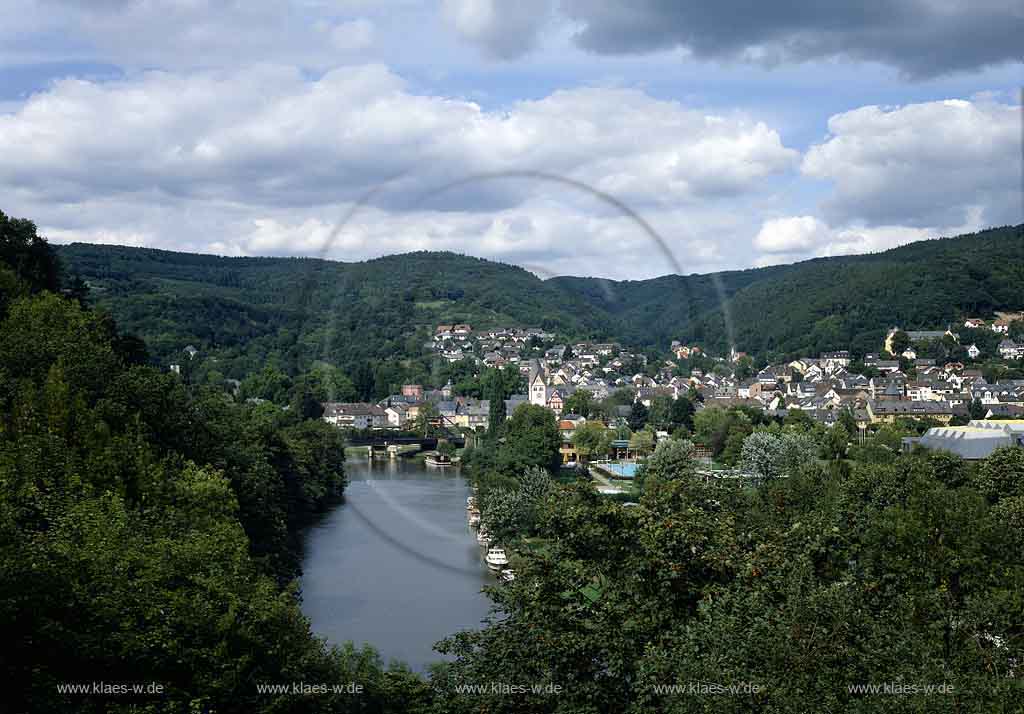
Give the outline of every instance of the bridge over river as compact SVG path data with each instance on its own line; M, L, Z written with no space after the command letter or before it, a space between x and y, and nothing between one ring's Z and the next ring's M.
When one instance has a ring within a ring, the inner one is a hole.
M370 436L353 437L348 440L348 445L355 447L370 447L376 450L386 451L389 446L396 446L401 447L413 445L418 445L420 450L429 451L437 449L438 437L423 437L390 435L386 433L381 433ZM443 438L458 448L462 448L465 444L465 437L452 435Z

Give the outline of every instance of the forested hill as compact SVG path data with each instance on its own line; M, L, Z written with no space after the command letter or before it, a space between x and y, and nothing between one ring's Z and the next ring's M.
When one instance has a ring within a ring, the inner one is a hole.
M619 282L587 278L559 278L549 281L586 298L593 306L612 315L620 339L640 344L666 344L673 339L692 341L721 350L728 349L724 317L730 319L737 348L756 354L792 355L847 348L862 353L879 349L884 331L895 324L909 330L941 327L964 316L988 317L996 310L1024 309L1024 224L938 240L921 241L880 253L816 259L790 265L700 276L668 276L652 280Z
M301 369L318 358L344 366L357 361L418 354L433 324L458 321L480 326L539 326L571 336L616 339L635 346L666 346L671 339L699 342L723 350L727 345L723 314L729 314L737 347L748 352L790 354L851 347L857 352L877 349L885 329L895 323L907 329L941 326L962 316L1024 308L1024 225L939 240L923 241L878 254L818 259L792 265L705 275L669 276L636 282L564 277L544 281L519 267L448 253L412 253L356 263L290 258L230 258L135 248L74 244L59 248L68 269L90 283L92 300L109 309L121 325L145 338L154 354L165 359L189 343L222 353L227 373L245 373L271 357L287 368Z

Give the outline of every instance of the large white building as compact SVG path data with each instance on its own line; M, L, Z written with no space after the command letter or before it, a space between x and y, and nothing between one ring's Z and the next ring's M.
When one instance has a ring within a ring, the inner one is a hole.
M950 452L969 460L985 459L998 449L1005 447L1024 447L1024 420L973 420L967 426L939 427L930 429L919 439L904 439L905 447L911 448L915 445L920 445L930 449Z

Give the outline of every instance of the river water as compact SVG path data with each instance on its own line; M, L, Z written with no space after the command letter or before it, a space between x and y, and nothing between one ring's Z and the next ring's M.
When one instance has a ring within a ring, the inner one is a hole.
M344 502L309 529L306 536L302 583L304 613L310 618L314 632L336 645L348 640L373 645L386 661L400 659L417 671L424 671L427 664L443 659L431 649L437 640L461 630L479 628L491 602L479 590L495 582L485 565L473 531L467 527L465 506L470 487L457 470L429 468L417 460L349 461L345 466L350 481Z

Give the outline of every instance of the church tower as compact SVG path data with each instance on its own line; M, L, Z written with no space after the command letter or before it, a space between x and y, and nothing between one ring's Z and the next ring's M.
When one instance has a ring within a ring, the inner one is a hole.
M542 406L546 406L547 400L547 386L545 382L543 372L537 360L531 360L528 382L529 398L531 404Z

